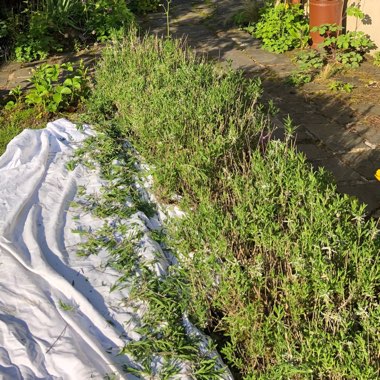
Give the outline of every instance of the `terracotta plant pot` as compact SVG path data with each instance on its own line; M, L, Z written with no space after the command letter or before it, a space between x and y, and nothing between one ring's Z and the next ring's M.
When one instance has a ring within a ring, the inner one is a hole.
M309 0L310 25L310 29L317 26L317 27L324 24L336 24L340 26L342 25L343 0ZM320 43L325 39L316 32L312 32L310 33L312 40L312 47L317 48Z

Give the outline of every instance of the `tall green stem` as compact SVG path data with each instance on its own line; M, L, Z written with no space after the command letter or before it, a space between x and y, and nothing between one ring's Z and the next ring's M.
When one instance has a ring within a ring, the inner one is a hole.
M170 36L170 22L169 18L170 12L170 7L172 0L166 0L166 7L163 3L162 6L163 6L166 17L166 30L167 38L171 37Z

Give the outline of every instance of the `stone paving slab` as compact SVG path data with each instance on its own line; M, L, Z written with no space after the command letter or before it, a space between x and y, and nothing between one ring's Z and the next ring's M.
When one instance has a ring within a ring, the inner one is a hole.
M330 122L323 122L312 121L305 125L308 130L318 139L326 145L332 150L338 153L346 152L358 147L365 149L371 149L366 145L364 144L363 140L360 136L341 129L340 126L332 121Z
M327 149L316 144L310 143L300 143L302 144L297 144L297 149L298 151L303 153L309 160L315 162L324 159L328 159L333 157L333 153L327 150Z
M328 157L325 157L321 159L315 160L310 160L314 167L322 167L332 173L337 183L345 184L346 183L352 184L353 183L355 184L359 182L361 183L364 182L364 178L357 172L350 167L344 164L339 158L332 156Z
M380 149L371 149L358 154L354 153L350 153L350 152L339 155L340 159L348 165L348 166L353 167L364 177L368 180L374 180L374 174L376 170L380 168Z
M257 44L257 41L254 41L254 46L249 46L244 50L247 55L253 57L259 64L272 66L274 65L287 66L287 62L284 62L284 60L283 56L274 54L261 49L259 44Z
M350 124L348 127L349 130L362 136L364 142L373 148L380 147L380 127L375 125L371 125L371 123L367 123L359 121L360 122L355 122Z
M380 116L380 105L378 104L374 104L362 103L357 105L356 104L355 110L360 114L369 115Z
M9 76L9 73L5 72L0 72L0 88L5 87L7 85Z
M352 184L338 183L337 187L338 191L348 194L357 198L360 200L364 199L367 206L366 210L368 215L372 215L374 217L380 217L379 211L380 201L380 197L379 184L376 180L371 182L359 183Z
M231 50L224 52L220 58L227 62L227 63L231 62L231 66L233 69L242 70L248 73L262 73L262 67L258 66L255 62L241 51L237 49L231 49Z
M230 39L236 43L241 49L244 49L248 47L255 47L260 48L261 44L259 40L252 41L252 36L249 35L249 34L238 29L231 29L226 31L227 30L220 31L217 33L218 37L222 38L226 38Z

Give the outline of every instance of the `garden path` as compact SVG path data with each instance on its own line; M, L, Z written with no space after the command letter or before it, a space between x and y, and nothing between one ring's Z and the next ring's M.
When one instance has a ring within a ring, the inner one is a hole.
M231 20L238 7L243 6L244 0L211 0L205 1L173 0L170 22L170 33L176 37L186 37L188 43L198 51L217 61L222 65L231 64L234 68L243 70L247 76L261 78L264 90L264 100L272 100L279 109L277 137L281 137L283 131L281 120L289 114L297 128L297 145L299 150L304 152L310 162L316 167L322 166L328 169L334 176L340 191L355 196L368 205L367 214L380 218L380 183L374 179L374 173L380 166L380 70L367 62L362 65L360 69L345 75L342 79L355 83L356 87L352 93L346 96L333 94L323 91L325 84L317 83L308 84L301 89L290 86L285 79L295 68L288 55L278 55L260 49L260 42L248 34L235 28ZM9 63L0 67L0 98L16 85L27 87L32 68L36 66L40 62L29 64ZM75 54L68 54L49 58L49 63L58 63L83 59L86 65L92 66L100 53L101 45L89 50ZM166 16L162 12L146 16L141 23L143 29L161 35L166 33Z
M173 36L186 38L190 46L225 65L229 62L234 68L243 70L247 76L261 78L264 90L264 100L272 100L279 109L277 136L281 137L283 131L281 121L289 114L297 128L297 146L315 167L323 166L331 172L335 178L339 191L355 196L368 205L366 214L380 218L380 184L374 177L374 173L380 166L380 71L369 62L365 62L360 69L345 74L341 79L355 84L355 88L350 95L338 95L326 90L326 83L311 83L300 89L289 85L286 80L288 76L295 68L289 56L285 54L280 55L264 51L260 47L260 42L247 33L233 26L232 17L239 7L243 7L244 0L214 0L202 1L174 0L171 7L170 31ZM141 24L144 30L161 35L166 34L166 21L164 12L145 16Z

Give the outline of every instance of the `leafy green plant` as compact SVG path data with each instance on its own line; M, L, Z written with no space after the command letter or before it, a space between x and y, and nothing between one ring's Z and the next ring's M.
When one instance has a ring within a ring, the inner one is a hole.
M43 64L34 71L31 79L32 87L26 95L25 100L26 104L35 106L44 112L48 112L53 113L69 107L75 107L79 101L84 99L88 91L88 84L87 71L84 66L82 61L76 70L71 63L48 65L50 64ZM59 83L59 79L61 75L65 76L63 83Z
M69 26L75 28L81 24L77 21L83 17L80 12L83 12L82 1L78 0L44 0L42 9L47 18L50 22L55 24L57 29L64 33L65 27Z
M347 7L346 11L346 15L348 16L352 16L356 18L357 19L363 20L364 19L366 15L365 14L358 6L352 5L348 7Z
M144 14L150 12L156 11L158 10L161 3L161 1L159 0L131 0L130 4L129 5L132 11L136 12L137 13Z
M351 68L358 68L363 60L363 55L355 51L348 51L344 52L341 52L337 53L336 58L337 61L341 63L346 67Z
M288 83L294 86L298 87L304 85L304 84L312 82L313 78L313 75L310 73L303 71L294 71L296 72L292 72L288 79Z
M373 56L373 64L376 66L380 67L380 52L376 52Z
M260 4L255 0L245 0L242 9L233 15L233 21L237 26L242 27L246 27L251 24L253 24L257 22L259 18L259 14Z
M22 96L22 92L21 87L20 85L16 86L16 87L9 91L9 95L13 97L15 99L13 100L8 101L5 107L6 110L10 110L13 109L16 105L16 104Z
M12 15L15 29L12 33L15 39L14 46L16 60L22 62L45 59L51 53L72 49L78 45L78 40L83 44L96 41L105 41L111 39L116 35L123 35L133 23L134 17L124 0L88 0L84 1L78 0L45 0L34 2L25 2L24 10L20 14Z
M342 27L335 24L325 24L312 28L311 32L317 32L322 36L324 36L324 41L320 44L328 53L331 59L341 63L346 67L355 68L359 67L364 58L363 57L365 53L366 53L375 47L374 42L364 32L358 31L347 31L342 34ZM347 15L353 16L359 19L363 19L366 15L356 6L351 6L347 8Z
M299 67L301 71L317 70L322 69L325 63L325 58L321 53L316 50L312 49L308 50L302 51L295 56L293 60Z
M123 34L130 28L133 23L134 18L131 12L127 7L125 1L119 0L94 0L86 2L84 10L87 15L87 19L85 23L85 27L88 32L95 36L98 41L105 41L110 39L116 33Z
M296 71L292 72L287 81L292 85L297 86L302 86L303 84L310 83L318 73L323 67L325 63L325 57L319 52L315 50L306 50L298 53L293 59L293 60L297 65L299 69Z
M49 29L49 21L45 12L35 11L30 16L28 30L19 34L16 42L15 49L16 61L22 62L45 59L50 52L55 52L62 51L62 47L60 43L54 39Z
M346 82L339 81L337 80L333 80L335 81L331 81L329 85L329 89L332 91L338 91L342 92L351 93L354 88L354 85L350 83Z
M247 27L246 30L262 40L264 49L278 53L282 53L295 48L304 47L307 45L309 38L308 34L309 30L308 22L303 11L299 5L289 6L286 4L279 4L275 6L269 3L263 7L260 13L260 18L256 25Z
M6 21L4 20L0 20L0 39L6 37L8 34L8 25Z

